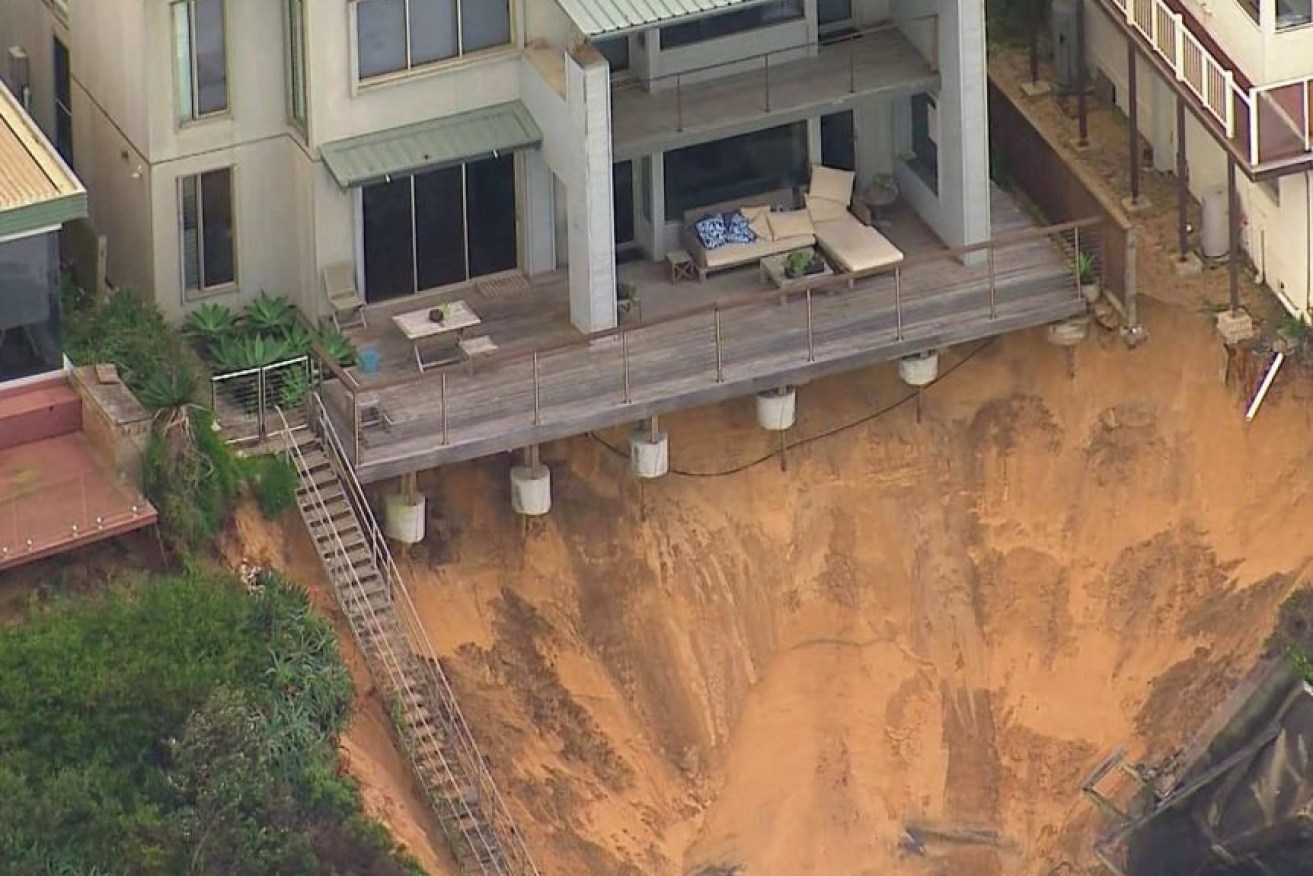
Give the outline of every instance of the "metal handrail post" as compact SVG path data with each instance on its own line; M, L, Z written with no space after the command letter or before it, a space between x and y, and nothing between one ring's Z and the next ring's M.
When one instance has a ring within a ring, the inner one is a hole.
M447 390L447 384L448 376L446 370L440 373L441 432L441 440L443 445L449 444L448 413L447 401L448 397Z
M1081 254L1080 241L1080 229L1077 225L1073 230L1074 254L1074 271L1075 291L1078 298L1082 297L1080 271L1080 258Z
M807 361L811 363L815 362L814 328L813 311L813 299L812 288L806 289L806 314L807 344L808 356Z
M540 360L539 353L535 351L532 358L533 375L534 417L534 425L541 425L541 420L540 367Z
M261 367L256 373L257 387L257 424L259 440L263 441L267 438L266 413L265 409L266 403L266 388L265 384L266 368Z
M849 93L853 95L856 91L855 86L855 48L856 38L849 38L848 42L849 80Z
M771 112L770 88L770 55L768 53L763 56L764 60L764 90L765 112Z
M996 320L996 296L997 292L996 283L995 258L995 247L991 245L987 252L988 263L989 297L989 317L991 321Z
M723 360L721 343L722 342L721 312L718 304L713 308L715 349L716 359L716 383L723 383Z
M629 337L628 332L622 330L620 334L622 357L623 379L623 396L625 405L631 403L631 377L629 355Z
M896 340L902 340L903 334L903 316L901 306L901 269L896 267L894 272L895 292L896 332Z

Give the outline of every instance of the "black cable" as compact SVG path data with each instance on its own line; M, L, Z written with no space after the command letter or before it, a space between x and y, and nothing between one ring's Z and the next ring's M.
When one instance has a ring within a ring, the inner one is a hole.
M892 403L854 421L802 439L791 444L789 448L799 448L834 436L866 424L890 413L916 398L918 392L912 392ZM777 449L755 459L722 471L693 471L670 468L669 473L687 478L718 478L738 474L769 461L780 455L783 449ZM983 341L961 359L946 370L927 386L932 386L945 379L970 361L997 339L990 338ZM620 458L629 459L629 454L604 440L594 432L588 432L589 437L606 449Z

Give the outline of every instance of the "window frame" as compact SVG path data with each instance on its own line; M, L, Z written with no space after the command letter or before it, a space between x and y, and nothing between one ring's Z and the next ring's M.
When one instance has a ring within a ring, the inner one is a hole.
M169 0L175 92L175 116L179 127L228 116L232 113L231 62L228 40L228 18L227 0ZM196 7L203 2L213 2L218 4L222 25L224 106L220 109L199 113L200 94L198 54L196 50ZM187 66L185 82L181 65L182 48L179 44L179 21L180 10L186 17L186 38Z
M404 63L402 67L365 76L361 72L359 13L361 6L376 2L399 2L396 0L349 0L347 9L351 42L353 87L361 89L419 75L432 70L469 62L486 56L500 54L518 45L518 27L517 4L511 0L505 0L507 19L507 37L504 43L465 51L464 10L466 2L472 5L489 2L487 0L451 0L455 7L455 34L456 52L450 56L414 63L411 35L411 0L399 0L404 5Z
M286 112L289 123L304 135L308 129L308 105L309 101L306 29L305 23L306 7L305 0L285 0L284 4L286 100ZM297 62L297 39L299 39L299 66Z
M233 293L239 289L240 266L238 224L238 173L236 165L222 165L193 173L180 175L176 179L177 224L179 247L179 275L182 298L184 304ZM209 173L228 172L229 192L229 210L231 218L232 262L232 279L209 286L205 286L204 203L202 178ZM184 187L191 181L196 181L196 193L197 275L199 279L199 288L190 287L187 280Z
M71 50L67 42L54 34L51 45L52 50L54 121L54 145L69 168L74 167L74 142L72 94ZM67 85L67 105L61 98L61 82L58 74L60 52L62 48L63 55L63 71L66 75ZM60 122L67 122L67 143L62 133L65 129Z
M762 30L807 21L807 7L805 0L774 0L737 9L730 9L706 15L687 21L662 26L657 29L657 37L660 51L675 51L719 40L736 38ZM797 13L789 17L742 26L737 26L723 32L696 35L691 38L677 37L673 44L668 41L671 33L679 34L689 32L695 27L704 28L709 22L751 18L753 13L761 13L776 3L781 6L787 3L797 8Z

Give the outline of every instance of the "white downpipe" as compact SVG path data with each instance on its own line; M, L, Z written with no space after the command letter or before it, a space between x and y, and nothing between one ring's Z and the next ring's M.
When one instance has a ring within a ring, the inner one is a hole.
M1285 353L1276 352L1266 374L1247 411L1245 417L1246 422L1252 422L1258 410L1270 389L1281 366L1285 360Z

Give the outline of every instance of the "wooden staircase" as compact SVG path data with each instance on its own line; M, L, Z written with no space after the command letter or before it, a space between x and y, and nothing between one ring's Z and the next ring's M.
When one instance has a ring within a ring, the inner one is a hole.
M447 679L430 646L384 538L315 396L312 400L312 429L295 435L285 430L286 452L299 473L298 506L338 600L388 707L405 753L437 815L462 872L476 876L537 876L537 871L469 731Z

